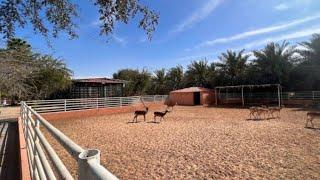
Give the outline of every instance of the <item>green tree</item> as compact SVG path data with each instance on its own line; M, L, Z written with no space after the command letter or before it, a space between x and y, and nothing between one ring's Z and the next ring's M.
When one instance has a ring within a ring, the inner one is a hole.
M32 26L34 31L46 37L50 36L57 37L60 31L68 34L71 39L77 37L76 28L77 27L78 9L77 1L65 0L3 0L0 4L0 32L6 40L14 37L18 27L24 29L28 25ZM121 22L127 24L129 20L137 16L141 17L138 26L144 30L150 39L153 31L158 23L159 14L152 10L151 10L137 0L92 0L93 3L98 9L100 25L100 31L101 35L108 35L113 32L114 28L116 22Z
M148 89L149 89L148 92L150 94L167 94L169 90L167 86L167 83L166 72L164 68L157 70L154 72L154 76L151 79L150 85Z
M35 99L45 99L50 98L51 95L58 93L67 89L71 84L71 79L72 71L67 68L65 64L62 60L56 59L51 56L47 55L43 55L45 56L39 56L37 60L36 69L36 71L32 72L30 76L31 77L27 79L27 83L28 83L33 87L32 91L34 95L32 98Z
M300 55L298 59L298 63L296 64L295 65L291 74L291 84L292 82L294 88L302 90L319 90L320 88L320 34L317 34L313 35L310 41L299 43L303 47L297 50L297 51Z
M115 73L113 74L113 78L117 79L126 80L127 82L124 89L124 95L127 96L137 95L141 95L145 94L149 85L151 77L151 75L146 69L140 70L142 71L130 69L122 69Z
M67 69L64 63L49 56L45 56L32 52L31 47L27 42L20 39L15 38L8 41L6 49L0 49L0 88L2 92L7 96L13 100L25 100L33 98L42 99L48 97L54 91L62 88L66 86L70 83L71 75L71 71ZM56 73L44 73L49 71L49 66L51 71ZM64 76L59 76L61 72ZM52 83L53 80L56 83Z
M220 83L226 85L236 85L241 84L243 83L246 70L247 66L247 62L250 55L245 55L244 52L246 50L241 50L241 51L237 53L237 52L230 50L229 49L226 53L222 53L219 57L220 62L216 63L216 67L219 69L219 75Z
M293 56L295 52L294 47L288 45L290 44L284 41L281 45L277 43L270 43L263 49L259 51L254 51L254 56L257 58L253 61L253 65L258 73L259 74L255 74L258 80L256 83L264 84L271 83L277 83L281 84L286 87L289 85L289 81L290 73L293 67Z
M193 86L207 87L208 86L208 82L209 66L207 60L201 60L199 61L192 61L190 65L188 65L187 71L186 71L184 79L184 83L186 87Z
M167 73L166 76L167 81L166 83L169 90L170 91L179 89L183 87L183 80L184 76L183 67L180 65L178 65L178 66L170 68Z

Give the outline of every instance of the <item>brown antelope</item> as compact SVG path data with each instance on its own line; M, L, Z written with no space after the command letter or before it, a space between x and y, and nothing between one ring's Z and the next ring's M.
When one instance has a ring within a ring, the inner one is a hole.
M253 117L254 119L258 119L258 118L262 119L261 116L263 115L267 116L265 115L268 115L268 110L267 106L263 105L259 106L261 107L255 106L249 108L250 113L249 114L249 118Z
M174 106L178 105L177 104L177 101L174 105L174 103L171 103L167 104L167 108L165 108L169 111L167 112L173 111Z
M268 110L269 108L269 113L272 118L274 118L274 113L277 113L277 118L280 118L280 113L282 109L284 106L283 105L280 107L269 107Z
M257 119L257 107L253 107L255 106L249 108L250 113L249 114L249 118L251 118L251 117L255 119Z
M170 111L166 110L163 112L156 112L158 111L154 112L154 120L156 123L156 117L160 117L159 122L163 119L164 119L164 116Z
M264 107L258 107L257 109L257 113L259 118L262 119L268 119L269 115L269 109ZM264 114L264 118L263 117Z
M134 116L135 115L133 119L134 120L132 121L137 123L137 117L140 116L144 116L144 121L146 121L146 115L148 112L149 108L147 107L146 106L146 110L139 110L134 112Z
M320 119L320 112L308 112L307 115L306 127L308 127L308 123L310 122L312 126L312 128L314 128L313 119L318 118Z

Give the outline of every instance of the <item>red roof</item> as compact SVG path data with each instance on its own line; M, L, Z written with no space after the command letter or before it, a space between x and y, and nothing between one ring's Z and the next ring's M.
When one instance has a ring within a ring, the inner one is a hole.
M172 91L169 93L187 92L206 92L211 91L213 90L201 87L188 87L190 88L179 89L179 90Z
M71 80L74 82L87 83L94 83L109 84L122 84L126 82L127 81L117 79L101 78L90 78L86 79L75 79Z

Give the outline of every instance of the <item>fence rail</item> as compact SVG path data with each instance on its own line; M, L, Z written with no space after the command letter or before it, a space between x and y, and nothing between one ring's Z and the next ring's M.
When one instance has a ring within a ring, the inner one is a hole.
M43 134L40 128L40 125L47 129L50 134L57 140L78 163L78 179L118 179L116 177L100 164L100 152L97 150L86 150L75 143L60 131L53 126L40 115L24 102L21 102L21 118L23 126L24 135L27 146L27 152L31 178L34 179L65 179L69 180L74 179L58 155L54 150ZM50 162L52 162L53 168L50 163Z
M127 106L135 104L140 103L140 99L146 102L155 102L164 101L167 97L167 95L149 95L147 96L140 96L120 97L116 97L96 98L74 99L68 99L46 100L41 100L27 101L26 104L39 113L57 112L66 111L70 111L90 109L105 108L119 107L123 106Z
M100 164L100 151L96 149L89 149L87 150L78 145L60 131L53 126L38 113L41 112L47 112L68 111L85 109L100 108L126 106L131 105L139 102L141 100L149 102L164 101L167 96L157 95L152 96L145 96L123 97L80 99L67 99L53 100L35 101L21 102L20 116L22 121L25 140L26 140L28 160L30 169L31 178L36 180L41 179L65 179L69 180L74 179L71 174L58 155L47 140L40 128L40 125L44 127L63 147L77 162L78 179L82 180L91 179L95 180L102 179L118 179L113 174Z
M281 99L284 100L320 100L320 91L301 91L299 92L282 92L281 95ZM272 93L273 92L263 93L260 92L256 93L244 93L243 95L245 99L273 99L277 100L278 99L278 95L276 92ZM230 93L222 92L224 93L219 93L219 98L227 99L240 98L242 97L242 94L238 92L228 92Z

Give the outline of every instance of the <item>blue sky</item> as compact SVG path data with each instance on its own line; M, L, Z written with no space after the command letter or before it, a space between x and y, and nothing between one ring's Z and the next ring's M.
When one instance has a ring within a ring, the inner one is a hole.
M320 32L320 0L270 0L266 1L258 0L165 0L158 1L152 0L140 1L152 9L160 13L159 24L151 42L147 41L144 31L136 27L139 19L134 19L128 24L117 23L114 33L107 38L99 35L99 26L97 10L92 4L92 0L84 0L79 4L80 18L76 21L80 24L77 30L79 38L74 40L70 40L62 34L58 39L51 40L53 48L49 48L43 38L28 30L19 31L16 36L27 39L35 51L52 55L64 59L69 68L73 70L75 78L94 77L104 76L111 77L113 73L122 68L148 68L151 72L158 68L169 68L179 64L185 66L193 60L206 59L210 62L215 61L220 53L228 49L239 50L244 48L249 52L254 49L261 49L268 41L280 42L287 39L291 44L309 39L311 34Z

